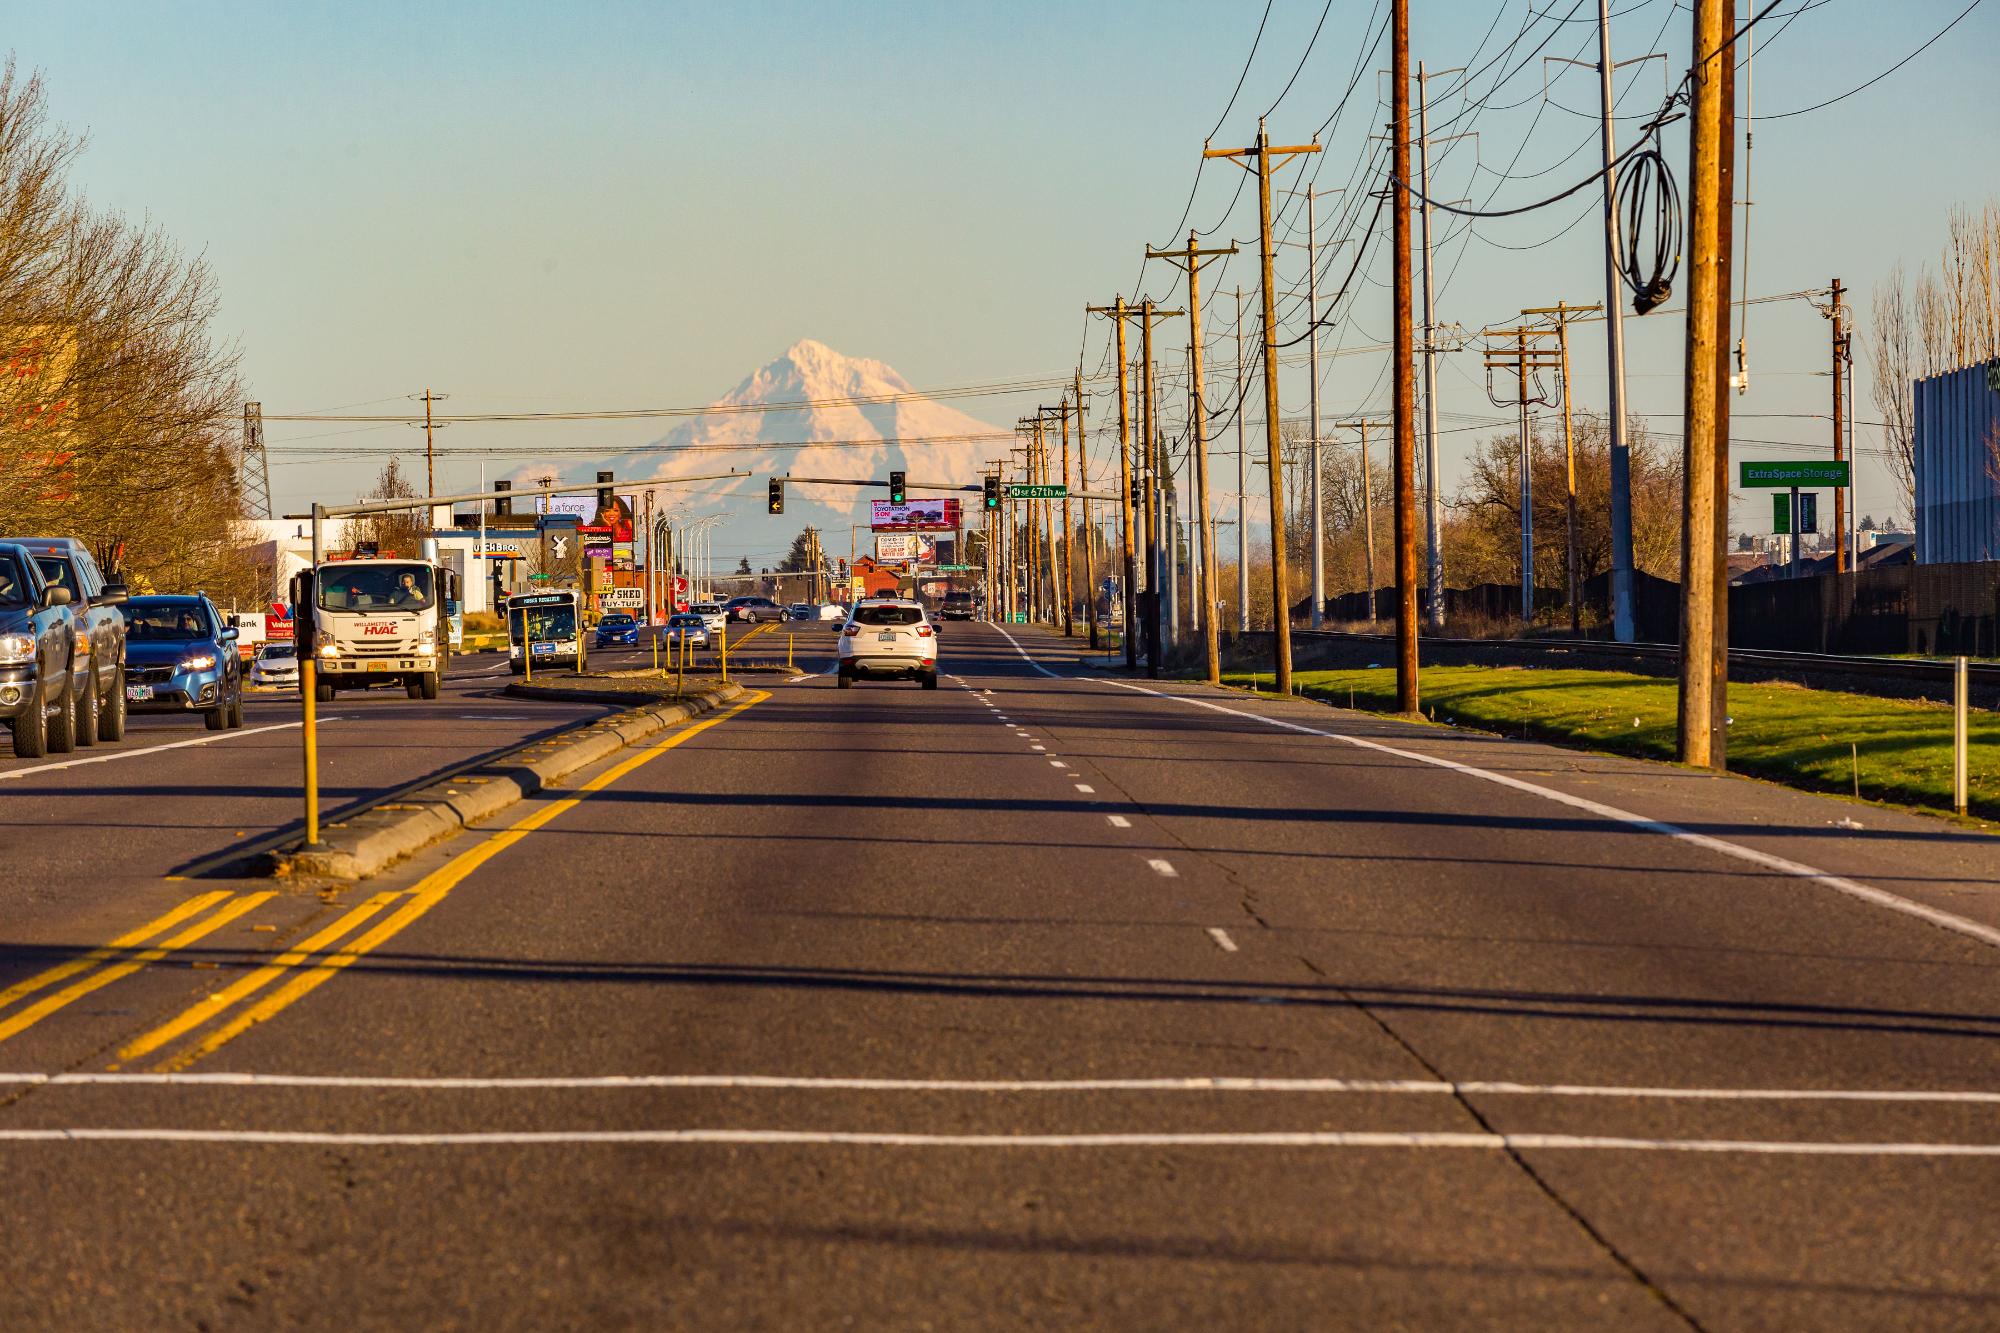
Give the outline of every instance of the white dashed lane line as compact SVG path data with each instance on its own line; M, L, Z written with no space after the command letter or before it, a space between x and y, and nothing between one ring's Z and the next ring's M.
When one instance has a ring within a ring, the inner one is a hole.
M1178 872L1172 864L1164 859L1147 859L1149 867L1162 877L1173 878L1178 877Z
M1123 816L1114 814L1107 816L1108 822L1112 827L1123 828L1131 828L1130 820Z
M1095 788L1087 784L1078 783L1075 787L1076 791L1082 794L1095 794Z
M1239 948L1226 931L1220 928L1209 928L1207 932L1221 950L1232 953L1237 952Z

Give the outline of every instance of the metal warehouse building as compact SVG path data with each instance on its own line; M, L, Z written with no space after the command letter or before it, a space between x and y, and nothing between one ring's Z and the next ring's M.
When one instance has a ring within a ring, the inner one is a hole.
M1919 564L1965 563L2000 559L2000 359L1914 382L1916 559Z

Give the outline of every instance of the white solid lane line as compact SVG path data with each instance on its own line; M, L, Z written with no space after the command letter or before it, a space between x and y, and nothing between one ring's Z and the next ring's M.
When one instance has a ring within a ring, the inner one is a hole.
M1226 931L1220 928L1208 928L1207 932L1222 951L1234 953L1238 951L1238 947Z
M1121 681L1093 677L1093 681L1299 733L1325 738L1454 772L1536 796L1634 828L1668 837L1785 875L1804 879L1867 903L1913 917L1992 946L2000 947L2000 929L1801 863L1609 805L1457 761L1229 707L1196 698L1159 691Z
M1335 1131L1200 1133L962 1134L746 1129L676 1129L389 1133L204 1129L84 1128L0 1128L0 1142L145 1142L280 1146L399 1147L468 1147L643 1144L805 1145L926 1148L1043 1149L1157 1147L1459 1149L1495 1151L1601 1151L1845 1157L2000 1158L2000 1143L1800 1141L1656 1139L1538 1133Z
M209 744L281 730L296 729L303 724L296 721L222 732L192 739L138 748L99 753L84 757L0 772L0 781L82 766L132 758L159 752ZM317 720L323 723L341 720L335 717L322 717Z
M0 1072L0 1086L61 1086L84 1085L181 1087L460 1090L563 1090L748 1089L1000 1094L1081 1092L1258 1093L1544 1097L1755 1102L1926 1104L2000 1106L2000 1090L1788 1088L1738 1088L1699 1086L1538 1084L1493 1080L1380 1079L1325 1077L1186 1076L1135 1078L1032 1079L923 1079L887 1077L690 1074L502 1076L497 1077L344 1075L212 1071L152 1072Z
M1008 642L1025 662L1043 675L1048 677L1060 679L1057 673L1046 668L1029 656L1016 639L1000 625L992 625Z

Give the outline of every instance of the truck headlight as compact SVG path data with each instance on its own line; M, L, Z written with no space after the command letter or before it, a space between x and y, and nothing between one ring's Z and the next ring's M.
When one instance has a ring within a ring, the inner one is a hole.
M213 653L196 653L183 658L178 665L178 670L182 672L199 671L205 671L213 668L216 664L217 659Z
M318 656L325 658L334 658L340 656L341 652L340 646L336 643L329 642L321 645L318 649Z
M36 654L36 641L33 635L21 633L0 634L0 664L20 664L34 662Z

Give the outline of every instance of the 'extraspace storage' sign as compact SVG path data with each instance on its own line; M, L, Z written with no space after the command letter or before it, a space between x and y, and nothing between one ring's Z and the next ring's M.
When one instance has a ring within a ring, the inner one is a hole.
M1751 488L1846 487L1850 485L1850 463L1846 461L1746 462L1740 463L1740 486Z
M953 497L932 499L909 498L901 505L881 500L872 501L871 529L877 532L955 531L961 524L960 500Z

